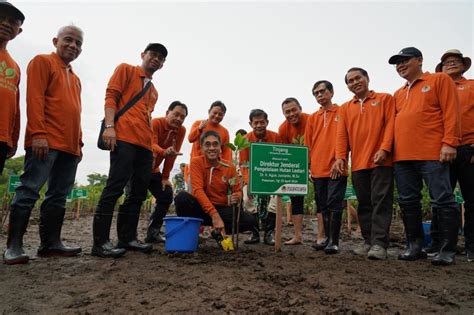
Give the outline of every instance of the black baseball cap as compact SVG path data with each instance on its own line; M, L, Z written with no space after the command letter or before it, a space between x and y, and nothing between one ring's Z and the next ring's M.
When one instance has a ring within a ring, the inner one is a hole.
M144 51L144 52L149 51L154 51L160 53L166 58L168 53L168 52L165 46L159 43L151 43L147 45Z
M10 3L6 1L2 0L0 0L0 12L4 12L8 14L21 21L22 25L24 23L25 17L23 13L13 5Z
M420 50L414 47L406 47L408 48L404 48L397 54L392 56L389 60L389 64L396 64L400 61L407 58L416 57L422 57L422 54Z

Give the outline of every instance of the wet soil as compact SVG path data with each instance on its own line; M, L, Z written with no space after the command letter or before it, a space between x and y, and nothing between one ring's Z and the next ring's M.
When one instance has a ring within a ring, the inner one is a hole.
M84 253L74 258L34 258L39 243L37 220L32 219L25 237L25 251L33 257L29 264L12 266L0 265L0 314L19 314L40 313L44 314L141 313L336 313L360 314L419 313L441 313L474 314L474 263L468 263L464 256L457 256L457 265L448 267L433 267L429 261L403 262L396 259L403 242L403 232L399 224L394 224L391 231L392 243L387 261L372 261L352 254L351 249L360 244L362 240L354 238L343 231L340 254L329 256L311 249L315 237L310 217L306 218L304 245L284 246L282 252L276 254L272 247L262 244L244 246L243 241L248 235L241 235L239 250L232 252L222 252L212 239L204 240L198 252L191 254L166 254L163 244L154 245L152 254L130 253L120 259L103 259L90 256L92 216L85 216L78 220L66 219L63 229L64 243L81 245ZM0 236L0 252L4 251L7 236L4 231ZM284 227L284 238L291 235L293 227ZM146 222L144 218L140 224L140 236L144 234ZM116 238L114 229L110 235Z

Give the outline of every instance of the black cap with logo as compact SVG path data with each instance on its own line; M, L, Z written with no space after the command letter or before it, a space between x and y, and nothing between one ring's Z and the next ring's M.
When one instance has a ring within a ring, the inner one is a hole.
M422 57L422 54L420 50L414 47L408 47L403 49L397 54L392 56L389 60L389 64L396 64L400 61L407 58L416 57Z

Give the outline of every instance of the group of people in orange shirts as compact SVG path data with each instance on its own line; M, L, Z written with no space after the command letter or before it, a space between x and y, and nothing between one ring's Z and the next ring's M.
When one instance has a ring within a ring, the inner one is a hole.
M321 108L312 114L303 113L297 98L287 98L280 104L285 119L277 132L267 131L268 115L263 109L252 110L248 118L252 131L244 136L251 142L298 143L308 146L311 178L315 186L315 197L321 233L312 248L330 254L338 253L343 201L350 163L353 184L359 203L357 210L364 243L353 252L377 260L386 259L393 205L394 179L398 189L398 202L402 211L408 247L397 258L409 261L424 259L430 253L434 265L454 264L460 216L452 191L458 182L465 200L465 248L468 261L474 261L474 81L465 79L463 75L471 66L471 60L456 49L443 54L435 73L422 72L422 51L408 46L387 60L407 82L392 95L369 90L369 75L365 69L355 67L346 71L345 82L355 97L340 106L333 103L334 87L328 80L317 81L310 90ZM264 230L264 243L272 245L275 220L273 197L257 199L248 192L248 149L241 152L239 164L243 180L242 188L230 149L224 145L229 142L229 132L221 124L227 108L221 100L211 104L207 119L194 122L187 139L193 144L189 169L189 189L173 196L170 172L187 133L183 123L188 113L188 106L178 101L171 102L164 117L150 119L159 94L151 81L154 73L163 67L168 53L164 45L152 42L141 53L142 65L120 64L115 70L106 88L104 130L101 137L110 154L109 176L94 215L92 256L118 258L129 249L146 253L152 251L152 243L164 241L159 231L173 198L178 216L200 217L205 225L229 232L232 228L232 206L243 201L244 208L240 214L240 231L251 231L247 244L260 243L259 219ZM7 247L3 257L6 264L26 263L29 259L23 249L23 238L32 209L44 184L48 181L48 189L40 210L40 256L75 256L82 248L63 245L61 231L64 216L66 196L73 186L77 165L82 158L81 103L81 83L70 65L81 53L83 34L80 28L70 25L61 28L53 41L56 52L34 57L27 67L27 115L24 173L11 205ZM1 97L0 160L2 170L5 159L15 155L19 132L19 91L20 69L6 49L7 43L19 34L25 18L19 9L7 2L0 2L0 93ZM428 248L423 248L421 193L423 180L428 187L433 211L431 234L433 241ZM158 202L150 220L145 243L138 240L137 231L140 209L149 189ZM285 244L292 245L302 244L304 198L295 196L291 200L295 235ZM109 236L115 204L127 186L126 197L117 214L117 245L113 246ZM258 208L267 210L264 217L258 215Z

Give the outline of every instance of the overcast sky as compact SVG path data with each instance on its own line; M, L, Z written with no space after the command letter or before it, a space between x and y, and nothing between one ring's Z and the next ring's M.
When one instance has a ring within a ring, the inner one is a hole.
M82 28L85 34L82 54L72 65L82 82L82 125L84 137L84 157L78 168L77 181L82 184L87 183L86 175L95 172L107 174L109 165L108 153L96 148L96 140L103 109L105 90L108 81L116 66L123 62L137 65L141 63L140 54L149 42L161 42L168 48L169 54L163 69L155 73L153 81L160 95L152 117L162 117L172 100L180 100L189 106L189 115L184 124L188 131L195 120L206 118L209 105L218 98L226 104L228 111L222 123L229 131L232 138L238 128L249 129L248 116L251 109L262 108L269 114L269 129L276 130L284 119L281 110L281 102L287 97L297 97L306 112L311 113L320 108L311 94L312 85L318 80L326 79L332 82L335 88L334 102L341 104L352 97L344 82L344 74L352 66L364 67L369 73L371 88L376 91L392 93L404 83L387 60L405 46L417 46L424 54L424 71L433 71L443 52L453 48L460 49L465 55L473 57L473 1L371 1L279 2L257 1L236 2L80 1L12 1L26 16L23 31L7 48L20 66L23 76L21 90L22 130L19 146L23 146L26 122L25 85L27 64L34 55L53 52L52 39L60 27L72 23ZM183 157L176 162L188 161L191 146L186 139L182 149ZM20 148L16 155L24 154L24 150ZM472 68L465 76L472 77Z

